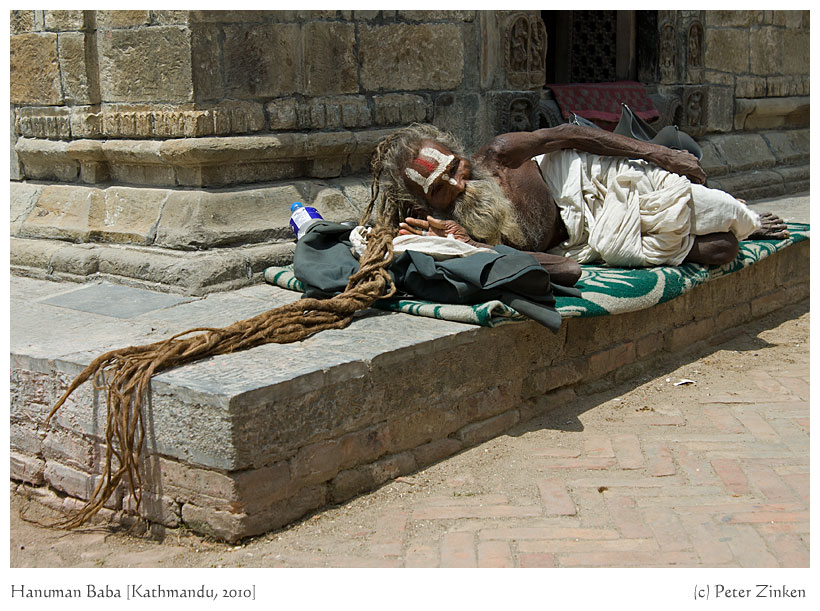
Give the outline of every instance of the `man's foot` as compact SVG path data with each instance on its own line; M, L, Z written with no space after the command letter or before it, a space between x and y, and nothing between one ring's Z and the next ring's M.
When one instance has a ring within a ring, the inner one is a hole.
M746 239L750 240L761 239L784 239L789 237L789 233L783 220L771 212L760 213L761 224L761 228L750 235Z

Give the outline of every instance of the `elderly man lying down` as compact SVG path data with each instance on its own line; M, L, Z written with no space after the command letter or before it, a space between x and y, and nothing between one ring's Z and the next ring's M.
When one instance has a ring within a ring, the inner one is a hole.
M739 240L750 238L778 238L788 236L784 223L772 214L759 215L729 194L703 186L706 176L697 159L690 153L614 134L603 130L569 124L528 132L505 133L494 138L468 160L454 136L429 125L415 124L394 133L379 145L374 162L375 179L382 194L375 211L378 221L400 227L400 234L449 236L476 246L503 244L532 253L549 272L555 282L571 287L580 278L580 263L602 263L622 267L677 265L686 262L721 265L736 258Z

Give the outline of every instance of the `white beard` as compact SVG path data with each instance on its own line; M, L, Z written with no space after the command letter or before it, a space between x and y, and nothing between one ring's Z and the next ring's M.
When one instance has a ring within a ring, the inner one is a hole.
M474 239L490 245L502 243L519 248L525 248L530 240L526 232L519 221L518 216L514 207L494 178L486 172L478 168L473 168L473 174L476 178L465 182L465 190L455 202L451 210L452 218L467 230Z

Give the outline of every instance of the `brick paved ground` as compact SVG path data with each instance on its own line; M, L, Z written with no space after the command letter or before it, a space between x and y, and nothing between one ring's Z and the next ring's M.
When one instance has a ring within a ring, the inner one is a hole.
M743 327L719 344L702 346L615 388L576 398L570 407L518 427L514 431L415 474L392 481L380 489L281 530L231 547L192 536L168 535L163 543L97 533L57 533L35 528L12 516L12 566L62 565L83 566L325 566L466 567L808 567L809 556L809 301ZM674 385L682 379L694 380L695 384Z

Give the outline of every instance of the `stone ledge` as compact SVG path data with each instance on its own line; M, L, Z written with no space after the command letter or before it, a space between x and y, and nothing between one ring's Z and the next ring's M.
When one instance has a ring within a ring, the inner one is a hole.
M511 426L565 404L576 396L633 377L666 355L707 341L732 327L809 297L808 241L785 248L750 267L712 281L650 310L608 317L567 319L556 334L534 323L517 323L489 329L396 314L365 312L347 329L324 332L297 344L268 345L240 353L213 358L155 376L148 413L145 517L171 527L181 524L232 542L279 527L330 502L337 503L507 430ZM123 345L143 343L196 324L249 316L298 295L270 287L253 287L114 321L42 303L55 286L16 278L12 298L12 479L75 492L80 497L98 472L100 438L106 415L92 389L82 387L59 413L50 430L42 430L42 417L72 377L100 351ZM107 516L122 516L130 501L124 497ZM426 381L435 378L448 382L431 390ZM68 455L87 457L67 468ZM466 358L477 353L485 356L480 361Z
M804 127L809 126L810 102L810 96L796 96L798 97L738 98L735 102L734 130L753 130Z
M269 134L263 135L190 138L179 138L163 140L81 140L67 141L20 137L13 147L27 179L95 183L111 180L129 184L161 186L214 187L262 182L304 177L329 178L366 171L369 167L370 156L379 140L395 130L389 129L372 130Z
M219 190L191 190L131 187L114 185L100 188L78 185L57 185L11 182L11 237L54 239L76 242L98 242L156 246L169 249L193 250L294 240L289 226L290 206L294 201L307 201L318 207L326 219L338 222L358 219L369 198L369 188L363 179L349 178L332 182L304 180L256 187Z
M10 271L15 275L39 279L83 283L104 280L118 284L152 289L158 291L198 295L241 288L262 282L264 269L272 265L285 265L292 261L294 244L290 242L191 252L152 247L104 244L74 244L55 240L10 238Z

